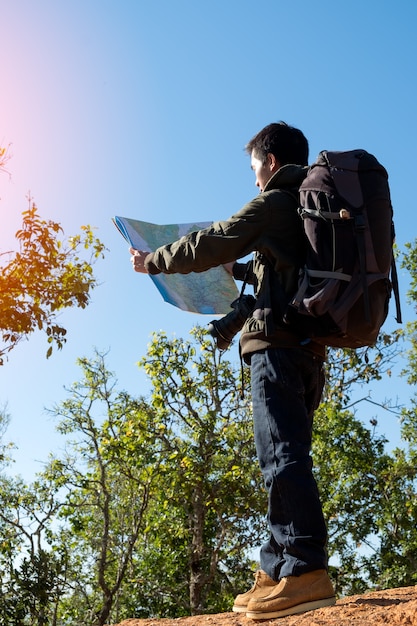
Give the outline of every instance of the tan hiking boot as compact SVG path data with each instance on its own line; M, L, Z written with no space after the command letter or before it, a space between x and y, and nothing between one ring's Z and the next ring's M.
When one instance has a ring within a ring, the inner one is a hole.
M300 576L285 577L272 589L269 595L265 596L252 597L248 603L246 617L257 620L277 618L304 612L315 609L333 605L336 601L333 586L325 569L309 572Z
M240 612L244 613L247 611L247 607L249 600L263 597L271 593L273 587L280 584L272 579L262 570L258 570L255 574L255 580L254 584L250 590L242 594L239 594L235 599L232 609L235 612Z

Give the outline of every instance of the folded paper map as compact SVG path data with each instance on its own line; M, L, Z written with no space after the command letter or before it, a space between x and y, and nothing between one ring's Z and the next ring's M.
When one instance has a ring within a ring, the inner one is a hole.
M239 296L235 282L229 273L221 265L207 271L199 273L179 274L167 274L149 275L158 289L165 301L186 311L204 314L225 314L231 311L231 302ZM152 251L161 246L177 240L188 233L203 229L210 226L211 222L199 222L187 224L180 224L160 225L117 216L112 220L120 232L133 248L145 251Z

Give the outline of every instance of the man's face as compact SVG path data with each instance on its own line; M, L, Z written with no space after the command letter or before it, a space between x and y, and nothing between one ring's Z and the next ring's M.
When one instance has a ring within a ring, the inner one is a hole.
M251 156L251 167L255 174L256 181L255 183L262 193L267 183L273 174L278 170L280 166L274 155L268 154L266 159L264 163L257 157L255 155L253 150Z

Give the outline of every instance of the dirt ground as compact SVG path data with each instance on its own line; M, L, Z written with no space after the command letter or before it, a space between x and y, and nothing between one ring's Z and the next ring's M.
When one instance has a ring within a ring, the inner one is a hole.
M299 615L277 619L260 621L254 621L241 614L229 613L196 616L173 619L168 618L160 619L128 619L115 626L254 626L259 623L263 626L388 626L417 626L417 586L380 591L348 597L337 601L336 605Z

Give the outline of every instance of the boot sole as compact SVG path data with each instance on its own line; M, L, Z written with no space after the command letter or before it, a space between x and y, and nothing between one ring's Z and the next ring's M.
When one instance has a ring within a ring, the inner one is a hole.
M247 606L233 606L232 609L233 612L240 613L246 613L247 611Z
M324 599L303 603L278 611L267 611L263 612L259 611L246 611L246 617L255 620L262 620L283 617L300 613L302 613L321 608L334 605L336 602L336 597L332 597Z

